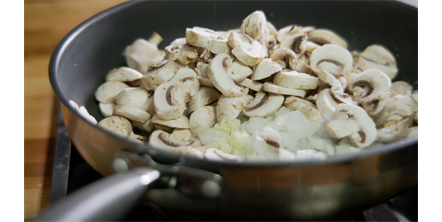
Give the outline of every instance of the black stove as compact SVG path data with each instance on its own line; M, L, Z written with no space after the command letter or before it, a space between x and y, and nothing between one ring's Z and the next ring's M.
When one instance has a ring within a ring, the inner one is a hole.
M53 167L50 203L51 204L80 188L104 177L90 166L82 157L72 143L65 127L62 117L60 108L59 114L56 143ZM403 195L394 198L389 201L362 212L354 212L350 213L346 216L338 218L332 218L329 220L342 221L418 221L418 197L417 186ZM198 219L168 211L142 199L128 214L123 221L189 221Z

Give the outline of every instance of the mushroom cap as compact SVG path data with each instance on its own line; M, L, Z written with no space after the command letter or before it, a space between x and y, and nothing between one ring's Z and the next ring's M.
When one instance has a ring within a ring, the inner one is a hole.
M218 100L216 107L216 117L218 122L222 122L220 121L225 120L227 121L235 119L239 114L247 105L247 95L243 95L239 97L226 97L222 95Z
M187 95L186 99L185 99L187 103L190 99L190 98L196 94L200 87L200 83L198 79L197 75L195 71L191 69L186 67L187 68L182 68L177 71L175 75L170 81L171 82L175 82L181 90L181 91Z
M411 96L413 92L413 87L408 83L404 81L396 81L392 83L390 89L391 95L392 97L399 94L406 95L407 95Z
M292 50L285 48L278 48L271 54L270 58L277 63L284 69L289 69L289 68L293 70L297 67L298 63L298 60L296 55Z
M330 89L327 88L318 93L318 95L316 101L316 105L327 122L332 120L335 119L336 107L339 104L331 94Z
M106 103L114 103L116 99L120 92L126 88L129 88L129 86L121 82L115 81L109 81L100 85L95 93L95 97L99 102Z
M190 127L189 124L189 120L187 117L183 115L176 119L172 120L164 120L160 118L156 115L155 115L151 118L151 122L157 124L164 125L162 126L167 126L173 128L183 129L187 129Z
M322 69L333 75L338 76L345 74L353 69L353 62L352 57L349 51L341 46L329 44L326 44L312 51L310 58L310 65L311 69L317 73Z
M253 73L251 77L252 80L259 80L264 79L282 70L282 67L278 63L273 60L269 58L265 58L254 68Z
M243 110L244 114L250 117L265 117L272 114L278 110L282 105L284 101L284 96L271 93L262 92L258 92L255 97L253 101L248 104Z
M252 81L251 79L247 78L242 81L241 80L241 85L248 88L258 92L259 90L260 92L263 86L263 84L258 82Z
M201 132L213 126L216 122L215 107L213 106L201 106L193 112L190 116L189 123L190 129L193 134L197 135Z
M308 38L309 40L322 45L327 44L332 44L340 46L344 48L348 48L347 43L342 37L330 30L324 29L317 29L308 33Z
M151 117L150 114L143 110L139 108L131 106L125 105L116 105L113 110L113 115L120 116L124 117L132 121L136 122L145 123Z
M106 81L112 81L127 82L131 82L140 79L143 75L143 74L136 70L129 67L120 67L110 70L106 76Z
M151 93L144 89L145 88L137 87L129 87L131 88L126 88L120 92L116 98L116 104L119 105L126 105L135 107L140 108L142 108L144 104L145 104Z
M124 137L128 137L131 135L132 131L132 126L130 122L130 121L123 117L117 116L111 116L101 120L97 125L109 131L117 134Z
M235 162L241 162L242 160L242 158L237 155L231 154L226 153L216 148L207 148L204 154L205 159L216 161Z
M214 31L210 29L198 27L194 27L192 28L186 28L186 36L185 36L187 44L198 47L207 48L211 40L216 38L217 37Z
M175 62L167 60L163 60L158 62L151 65L148 72L141 78L142 84L146 89L147 90L156 90L157 87L162 84L170 80L180 68Z
M280 48L286 48L291 50L298 56L299 56L305 53L306 49L307 35L303 33L289 34L291 33L287 34L281 42L280 44Z
M167 82L162 84L155 90L154 97L154 105L156 114L160 118L166 120L171 120L176 119L183 115L184 111L186 108L185 95L177 85L176 83L171 82Z
M143 39L139 38L134 41L131 46L127 46L123 54L129 67L134 69L138 71L143 74L146 73L152 60L156 57L158 50L157 45L151 43Z
M229 36L228 43L232 48L231 52L238 60L247 65L252 67L256 65L264 59L267 55L267 51L265 46L260 43L249 36L245 34L235 32L231 32L231 35Z
M285 95L297 96L303 98L306 94L306 90L301 90L283 87L269 82L265 82L263 85L263 90L267 92L278 94Z
M371 69L363 72L349 82L348 87L350 91L355 92L357 88L361 88L363 93L359 99L362 103L369 103L374 100L376 100L382 95L389 91L392 85L391 80L387 75L380 71L375 69Z
M266 46L267 42L267 36L269 35L269 31L267 28L267 22L265 14L262 11L258 10L252 13L244 19L240 28L241 32L246 34L256 40L264 46Z
M104 118L111 116L112 116L114 106L116 105L115 103L111 103L105 104L107 103L101 103L100 101L99 105L99 109Z
M235 97L240 96L244 94L244 88L239 83L234 81L228 73L229 66L228 62L233 60L230 56L226 54L219 54L209 63L208 76L211 81L216 88L224 95L228 97Z
M363 71L369 69L375 69L379 70L383 72L392 79L395 77L398 71L395 58L391 52L381 45L374 44L369 46L362 52L360 54L356 62L358 68Z
M314 76L303 73L299 73L299 72L293 70L289 70L285 69L286 70L282 70L275 75L274 76L273 83L277 84L277 85L293 89L303 90L307 90L316 89L318 86L318 78Z
M189 102L188 113L189 111L189 113L194 111L200 107L214 102L218 100L221 95L216 89L207 87L200 87L200 88L197 93L193 96Z
M348 136L351 143L355 146L362 148L366 147L373 143L376 139L376 127L374 122L366 112L360 107L355 105L345 104L338 104L336 107L336 119L331 121L326 124L326 130L332 137L336 138L340 138Z

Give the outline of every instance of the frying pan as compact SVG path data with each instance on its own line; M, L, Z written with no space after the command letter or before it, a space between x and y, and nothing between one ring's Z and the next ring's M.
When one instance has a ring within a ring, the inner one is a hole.
M94 96L95 89L103 82L108 71L116 67L127 65L121 52L137 38L148 38L154 30L165 39L159 48L163 48L176 38L185 36L185 28L195 26L206 27L216 30L224 30L239 27L243 19L255 10L263 10L267 17L278 29L290 24L332 29L348 40L350 50L356 49L361 50L373 43L384 45L393 52L397 59L399 72L395 80L406 80L417 90L417 8L393 1L273 1L269 2L235 1L130 1L102 12L82 23L68 34L55 49L49 65L50 81L56 94L62 103L63 118L72 142L87 162L106 177L101 181L71 195L39 216L37 220L111 220L121 218L138 199L143 198L163 208L201 219L249 219L254 220L277 219L303 220L324 218L355 210L363 210L388 200L406 191L417 184L417 156L418 140L417 136L365 150L359 153L332 157L322 161L316 160L289 162L255 162L227 163L171 154L155 148L141 145L109 132L89 123L67 101L72 100L85 107L100 122L101 118Z

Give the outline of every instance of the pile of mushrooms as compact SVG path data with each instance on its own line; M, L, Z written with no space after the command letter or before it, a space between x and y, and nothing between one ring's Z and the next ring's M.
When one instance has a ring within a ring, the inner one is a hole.
M346 40L331 30L290 25L278 30L268 21L262 11L255 11L243 20L240 28L224 31L216 31L200 27L186 28L185 37L176 39L162 51L157 46L163 39L155 32L149 40L136 39L124 52L128 67L118 67L109 72L104 83L97 89L95 96L104 119L97 124L102 127L127 138L137 141L144 141L146 137L134 134L132 126L150 134L147 145L177 153L215 160L232 161L241 161L240 157L209 147L204 147L196 136L220 122L236 119L240 115L251 117L265 117L274 113L283 106L303 113L306 118L325 124L325 129L332 138L348 138L355 147L364 148L376 141L391 142L417 134L418 115L417 90L404 81L391 82L398 72L395 57L384 47L377 44L370 45L361 52L348 50ZM262 131L269 134L276 132Z

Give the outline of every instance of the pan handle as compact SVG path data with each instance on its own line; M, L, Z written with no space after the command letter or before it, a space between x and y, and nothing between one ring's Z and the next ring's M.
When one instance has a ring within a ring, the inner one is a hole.
M35 218L32 221L114 221L123 218L128 211L140 200L150 184L155 181L160 177L160 172L151 168L141 167L127 172L119 173L104 178L67 196L67 198L59 201Z

